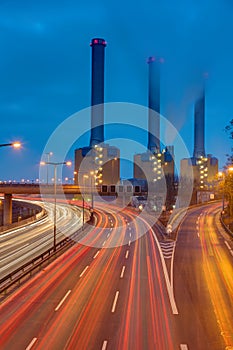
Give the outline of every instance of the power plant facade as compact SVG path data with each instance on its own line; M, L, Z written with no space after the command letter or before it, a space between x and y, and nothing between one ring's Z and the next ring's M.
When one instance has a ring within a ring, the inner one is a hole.
M186 158L181 160L180 169L180 174L181 178L185 179L187 173L190 173L190 168L191 168L193 175L194 191L205 191L210 190L218 172L218 159L209 154L206 155L205 150L205 93L204 88L202 94L197 100L194 107L194 150L192 158ZM189 179L186 180L189 181Z
M105 54L106 40L99 38L93 38L90 45L92 49L92 70L91 77L92 75L91 94L91 130L90 143L88 147L83 147L75 150L75 165L74 178L75 184L83 185L83 183L88 182L87 178L89 178L92 185L113 185L118 183L120 178L120 153L119 149L104 142L104 72Z
M104 126L104 88L105 58L106 40L99 38L95 38L91 40L92 58L91 87L91 124L90 141L89 146L79 148L75 150L75 165L74 178L75 184L83 185L87 183L92 186L95 184L101 186L121 184L120 177L120 150L116 147L105 143ZM142 183L155 189L155 197L164 191L164 182L167 190L167 195L173 198L169 201L174 203L175 194L175 163L174 146L167 145L161 145L160 138L160 70L162 61L154 57L149 57L147 62L148 64L148 134L147 151L140 153L134 155L133 170L133 178L129 180L132 185ZM203 89L201 95L197 100L194 107L194 146L193 157L181 160L180 169L180 177L185 178L192 171L193 175L194 187L201 191L208 190L215 179L218 169L218 160L210 155L205 153L205 90Z
M149 57L148 62L148 89L148 149L146 152L134 155L134 178L139 179L147 179L148 182L156 182L162 180L164 177L174 179L174 146L168 146L161 150L160 137L160 61L154 57Z

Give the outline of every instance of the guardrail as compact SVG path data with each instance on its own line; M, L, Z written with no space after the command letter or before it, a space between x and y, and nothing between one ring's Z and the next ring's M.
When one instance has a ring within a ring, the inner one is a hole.
M220 222L222 226L228 234L232 237L233 237L233 233L227 226L224 222L222 217L222 213L220 213Z
M1 279L0 280L0 294L3 294L2 298L7 295L9 289L16 285L16 284L20 285L21 281L27 276L31 276L36 269L40 270L45 262L49 263L49 260L57 258L57 256L61 255L63 252L76 243L75 239L79 238L80 240L85 233L82 227L70 236L65 238L56 244L56 250L54 253L54 247L52 247L23 265ZM84 229L87 225L87 222L84 226Z

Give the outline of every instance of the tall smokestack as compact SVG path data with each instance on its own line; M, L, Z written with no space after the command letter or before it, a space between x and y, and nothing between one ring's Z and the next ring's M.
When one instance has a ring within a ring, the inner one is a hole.
M201 97L197 100L195 104L194 117L194 150L193 157L196 158L205 157L204 134L205 136L205 93L204 88Z
M160 153L160 73L159 62L153 57L149 57L147 62L149 66L149 93L148 106L149 110L148 121L148 149L152 152ZM155 117L155 112L159 113Z
M98 38L93 38L90 45L92 48L92 83L91 106L92 106L91 113L91 131L90 146L92 147L100 143L104 142L104 105L103 107L104 99L104 56L106 44L106 40Z

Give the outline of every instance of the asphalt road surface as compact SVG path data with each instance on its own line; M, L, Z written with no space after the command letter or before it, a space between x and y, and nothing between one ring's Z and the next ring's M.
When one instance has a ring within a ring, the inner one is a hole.
M30 349L78 349L112 350L137 349L170 350L175 349L216 350L233 348L232 326L233 322L233 277L231 246L232 242L223 236L215 215L216 208L212 206L189 210L179 229L177 241L172 241L168 238L162 238L160 233L151 230L146 216L136 221L134 212L127 210L116 212L107 208L99 215L98 226L89 231L81 243L77 244L30 280L0 305L0 348L13 350ZM143 231L148 231L144 236L139 234Z

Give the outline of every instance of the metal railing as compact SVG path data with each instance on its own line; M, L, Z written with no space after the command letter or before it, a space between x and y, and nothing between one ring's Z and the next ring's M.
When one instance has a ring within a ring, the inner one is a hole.
M15 286L19 284L24 280L26 276L30 277L36 270L41 270L43 263L49 263L49 260L54 259L61 255L65 251L69 248L77 243L77 238L80 239L86 234L81 226L77 231L70 236L63 239L56 244L56 250L54 253L54 247L52 247L23 265L7 275L0 280L0 299L7 295L9 290ZM84 227L88 226L87 222Z
M220 222L225 231L232 237L233 237L233 233L224 222L223 220L222 213L220 213Z

